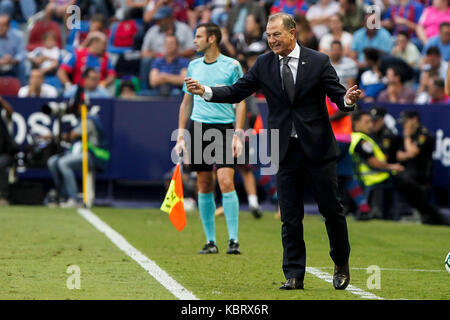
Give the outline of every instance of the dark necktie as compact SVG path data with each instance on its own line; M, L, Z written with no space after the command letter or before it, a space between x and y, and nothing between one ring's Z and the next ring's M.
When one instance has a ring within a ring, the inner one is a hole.
M281 60L283 61L282 72L282 77L284 89L291 103L293 103L294 99L295 88L293 75L291 70L288 64L290 59L292 58L288 57L285 57Z
M295 90L294 78L291 70L288 64L290 59L290 57L285 57L281 60L283 61L282 72L283 87L291 103L293 103L294 100ZM297 137L297 133L294 126L294 123L292 123L291 136L293 137Z

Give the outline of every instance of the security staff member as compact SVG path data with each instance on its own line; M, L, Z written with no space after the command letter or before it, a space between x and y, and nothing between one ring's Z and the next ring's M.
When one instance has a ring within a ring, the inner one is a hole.
M403 138L399 149L396 153L397 160L406 168L403 172L398 174L395 178L395 186L409 204L420 212L422 223L427 224L446 225L450 225L448 219L442 215L437 207L430 203L429 198L429 192L431 187L433 163L432 154L434 150L435 141L428 129L421 125L419 113L414 110L407 110L402 112L398 121L403 125Z
M386 157L378 144L369 136L372 132L373 128L373 124L371 114L366 111L359 111L354 113L352 118L353 132L351 135L351 143L349 148L349 152L353 159L356 173L364 186L366 196L369 200L369 204L372 209L372 213L377 217L382 218L390 218L390 205L392 202L390 198L393 193L393 186L390 172L395 171L401 171L405 168L397 163L387 163Z
M386 108L380 107L372 107L369 111L372 117L373 123L373 131L371 135L373 139L380 147L387 158L387 162L392 163L396 163L396 151L398 150L399 138L386 124L385 119L387 112Z

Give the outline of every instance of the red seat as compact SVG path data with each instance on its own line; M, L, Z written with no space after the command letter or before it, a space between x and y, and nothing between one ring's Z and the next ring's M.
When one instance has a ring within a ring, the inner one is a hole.
M58 23L50 20L40 20L42 21L37 21L30 31L28 43L27 48L28 51L32 51L37 47L43 46L42 39L45 32L49 31L53 31L56 37L57 46L61 49L62 47L61 32L60 27Z
M0 77L0 95L5 96L17 96L18 92L21 87L21 83L19 79L14 77Z

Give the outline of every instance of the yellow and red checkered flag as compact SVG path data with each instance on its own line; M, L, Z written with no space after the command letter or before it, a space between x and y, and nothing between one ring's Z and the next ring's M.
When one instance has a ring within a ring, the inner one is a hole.
M180 231L182 231L186 224L186 216L183 201L183 190L181 173L180 168L180 163L178 163L173 174L165 199L161 206L160 210L161 210L169 214L169 218L173 225Z

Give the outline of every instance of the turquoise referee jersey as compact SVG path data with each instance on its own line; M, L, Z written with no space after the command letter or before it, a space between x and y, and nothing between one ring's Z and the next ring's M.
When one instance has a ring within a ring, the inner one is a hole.
M243 72L240 63L234 59L220 54L217 60L213 63L209 64L204 62L204 57L193 60L189 64L187 72L187 76L199 81L203 85L212 87L219 86L228 86L234 84L237 80L243 76ZM193 108L191 116L191 120L204 123L215 124L235 123L235 112L233 104L219 103L211 103L207 102L198 95L194 95L193 100ZM185 83L183 86L183 92L190 94L187 90Z

